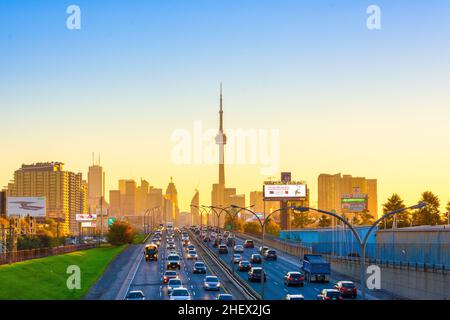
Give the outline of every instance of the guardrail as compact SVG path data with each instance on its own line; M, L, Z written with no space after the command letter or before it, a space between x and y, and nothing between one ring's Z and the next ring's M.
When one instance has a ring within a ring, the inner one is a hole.
M80 244L76 245L72 245L55 247L24 250L17 251L5 252L0 254L0 265L5 264L10 264L24 261L33 259L42 258L50 256L58 255L70 253L75 251L91 249L97 247L97 244Z
M244 281L240 278L231 272L228 265L221 259L217 257L211 249L207 246L197 239L196 235L189 230L190 235L192 240L193 238L197 243L214 263L220 267L227 277L243 295L248 300L260 300L260 295Z

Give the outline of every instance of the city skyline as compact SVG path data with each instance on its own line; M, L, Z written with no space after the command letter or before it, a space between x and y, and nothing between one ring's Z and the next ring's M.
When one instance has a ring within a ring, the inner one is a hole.
M5 187L20 164L50 161L64 161L67 169L87 176L91 151L101 152L106 175L106 194L115 189L118 180L146 178L153 186L164 187L172 175L178 187L180 209L186 212L195 189L199 190L201 203L209 203L211 184L217 181L217 167L213 164L178 165L171 161L172 133L179 128L192 132L195 121L201 121L206 129L216 130L218 84L223 81L227 129L274 128L280 131L279 169L272 177L286 170L307 182L311 192L312 205L317 205L317 177L322 173L372 177L378 180L378 209L392 193L399 193L406 203L416 203L423 191L429 190L440 196L442 208L450 198L448 189L450 153L447 142L447 120L450 116L448 85L450 77L450 67L445 62L450 53L450 45L443 41L450 24L444 17L450 4L440 2L378 1L383 11L382 29L375 32L365 28L367 1L330 4L320 1L306 5L293 1L282 1L277 3L249 1L236 7L221 1L202 1L188 5L178 1L176 8L161 1L149 3L139 1L126 4L110 3L105 9L99 1L78 1L82 12L81 30L71 32L65 28L65 6L47 1L41 7L30 1L0 3L2 70L0 89L2 118L7 119L0 127L0 134L6 138L1 147L0 185ZM251 191L260 190L267 176L261 174L259 165L226 164L227 182L248 196ZM265 24L270 17L270 28Z

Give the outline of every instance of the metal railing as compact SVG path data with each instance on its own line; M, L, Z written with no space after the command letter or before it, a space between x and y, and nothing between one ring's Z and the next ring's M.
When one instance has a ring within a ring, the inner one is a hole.
M71 245L55 247L23 250L0 253L0 265L6 264L10 264L23 261L51 256L64 254L69 253L76 251L90 249L97 247L97 244L80 244L76 245Z

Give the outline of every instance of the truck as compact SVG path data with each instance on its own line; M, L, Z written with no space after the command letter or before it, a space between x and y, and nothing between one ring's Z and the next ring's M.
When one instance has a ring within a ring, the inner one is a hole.
M301 268L305 275L306 282L314 282L312 281L320 282L324 282L329 283L329 277L331 273L331 267L330 263L325 260L322 255L314 254L305 254L301 263Z
M158 260L158 246L155 244L149 244L145 246L144 251L145 260L147 261L151 260L156 261Z

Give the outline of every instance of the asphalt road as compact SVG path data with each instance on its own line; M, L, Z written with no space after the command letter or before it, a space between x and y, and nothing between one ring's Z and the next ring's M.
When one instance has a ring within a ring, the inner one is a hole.
M333 284L340 280L348 280L339 275L331 274L330 283L305 282L304 287L287 287L283 282L283 277L286 272L293 271L300 271L300 260L281 252L277 251L278 259L275 261L264 260L264 268L266 273L267 279L264 289L264 298L268 300L283 300L287 294L302 294L306 300L316 300L317 296L323 289L332 288ZM248 282L247 272L237 270L237 264L233 264L234 271L255 290L261 293L261 282ZM259 247L255 242L255 248L246 248L242 254L243 260L250 260L251 254L258 253ZM232 248L230 246L228 254L219 254L220 258L231 266ZM367 299L381 299L379 298L389 299L390 297L385 296L366 294ZM236 244L243 245L244 240L240 238L236 238ZM207 245L217 254L217 248L213 248L212 242ZM359 289L357 299L361 299ZM261 266L257 264L254 266Z
M135 275L131 282L129 291L136 290L142 290L148 300L168 300L169 296L167 286L162 283L162 279L163 275L166 270L167 245L166 234L164 230L157 261L145 261L145 259L141 259ZM188 289L194 300L216 300L219 293L225 293L222 287L220 291L205 291L202 286L205 274L193 274L192 270L195 260L187 260L184 250L181 243L180 234L175 232L175 238L176 250L182 259L179 275L184 287ZM199 256L197 261L203 261L201 254L198 252ZM215 275L209 269L206 275Z

